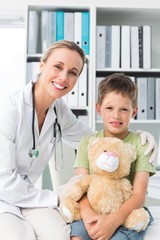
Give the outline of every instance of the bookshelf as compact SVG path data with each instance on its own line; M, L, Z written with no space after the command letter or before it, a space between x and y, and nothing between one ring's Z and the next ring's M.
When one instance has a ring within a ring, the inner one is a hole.
M128 75L138 79L139 77L148 78L160 78L160 65L159 61L160 55L160 50L159 45L160 35L158 30L159 26L160 18L160 5L158 6L154 5L150 6L147 4L142 4L142 0L138 5L138 3L133 6L133 0L129 3L125 3L125 6L123 5L124 1L120 3L114 3L107 6L100 6L100 3L96 8L96 25L104 26L113 25L118 25L123 26L121 25L135 26L146 25L151 26L151 68L147 69L141 68L112 68L96 69L95 65L96 78L102 78L113 73L118 72L123 72ZM142 130L151 132L154 136L159 146L160 132L160 119L154 119L150 120L144 119L145 120L137 119L132 121L130 127L133 130L142 129ZM100 120L95 120L94 124L94 129L98 130L102 128L102 123ZM94 91L95 95L94 97L96 100L97 85L98 84L94 84ZM96 119L96 112L94 108L93 117L95 119ZM160 165L160 160L158 157L158 168Z
M160 46L159 48L160 36L159 26L160 22L160 2L154 0L150 1L138 0L117 0L107 1L99 0L100 1L92 0L83 0L79 1L69 0L66 4L66 0L56 1L49 0L44 2L43 0L36 0L32 1L29 1L27 5L26 18L27 39L26 44L26 63L31 62L38 61L42 53L40 50L34 54L27 53L28 35L28 14L30 10L34 10L38 12L39 16L43 10L52 11L57 11L59 10L67 12L79 12L88 11L90 16L90 22L89 31L90 37L89 46L90 52L87 56L88 66L88 101L86 106L80 107L77 106L71 107L74 111L81 111L87 115L89 126L94 130L98 130L102 128L102 123L100 120L96 120L96 113L95 108L97 88L96 79L98 77L102 78L110 74L117 72L123 72L130 76L137 77L153 77L157 78L160 77ZM96 69L96 25L127 25L132 26L147 25L151 26L151 68L147 69L139 68L110 68ZM131 122L131 129L135 130L140 129L151 132L159 145L160 133L160 119L152 120L135 120ZM158 159L158 163L160 166L160 156ZM41 47L38 44L38 50Z
M90 28L88 30L88 36L82 33L86 33L87 29L87 25L90 27L91 23L85 24L83 23L87 17L90 21L91 11L91 7L87 5L81 6L77 4L65 3L56 4L49 1L44 4L44 2L39 2L33 1L27 5L26 18L26 35L27 33L26 40L26 83L35 78L38 73L38 64L41 57L45 49L50 45L50 41L48 41L48 36L51 32L48 26L53 21L49 19L50 12L55 14L55 20L59 12L63 14L64 21L63 23L64 33L65 31L65 17L69 12L74 19L72 23L73 27L75 24L75 32L80 26L81 30L81 36L83 36L80 46L85 50L87 60L84 68L85 72L82 80L81 78L82 74L81 75L78 82L78 95L75 99L73 94L77 94L77 90L75 89L68 95L64 99L76 115L76 116L80 118L92 128L91 115L91 110L92 96L89 91L91 88L91 84L90 82L93 77L90 70L91 68L90 56L93 55L92 50L92 44L88 44L88 49L86 46L86 37L90 37ZM61 20L57 19L58 24L54 24L56 35L55 40L67 39L63 35L61 39L58 39L58 34L60 21ZM45 19L46 23L43 23L43 15L47 13L47 19ZM76 18L81 14L80 19L78 19L78 25L76 29ZM34 22L38 22L37 29L34 26ZM34 16L30 17L30 12L34 12ZM67 30L70 34L71 30L70 25ZM73 39L68 39L74 41L76 37L80 37L76 35ZM85 96L85 101L83 100L81 96ZM84 90L84 84L87 87ZM46 31L50 31L46 35ZM83 91L80 95L80 90ZM34 48L31 46L36 45ZM81 81L87 81L84 83ZM74 103L73 105L68 103ZM75 103L76 101L77 105Z

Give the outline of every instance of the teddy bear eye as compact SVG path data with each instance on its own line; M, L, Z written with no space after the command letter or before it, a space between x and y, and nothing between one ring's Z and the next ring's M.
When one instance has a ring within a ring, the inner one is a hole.
M107 152L107 150L104 150L104 152Z

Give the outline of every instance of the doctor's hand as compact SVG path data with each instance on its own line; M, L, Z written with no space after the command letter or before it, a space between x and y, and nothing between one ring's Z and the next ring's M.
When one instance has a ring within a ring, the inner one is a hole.
M140 136L141 140L141 144L144 145L148 142L149 145L148 145L147 149L146 149L144 154L147 155L150 151L151 153L151 155L149 159L149 163L154 164L155 164L156 160L157 153L158 149L157 148L157 144L154 138L149 132L145 131L144 131L139 130L135 132Z

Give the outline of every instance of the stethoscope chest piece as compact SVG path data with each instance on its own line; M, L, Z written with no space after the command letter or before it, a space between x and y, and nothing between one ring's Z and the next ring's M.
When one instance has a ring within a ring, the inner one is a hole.
M37 149L32 149L31 151L30 149L29 156L32 157L36 157L36 159L39 155L39 150Z

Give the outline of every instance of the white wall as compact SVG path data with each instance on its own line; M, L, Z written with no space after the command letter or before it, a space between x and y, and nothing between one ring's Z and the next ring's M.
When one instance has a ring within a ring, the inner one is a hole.
M0 4L0 17L3 16L23 16L23 17L25 16L25 12L27 1L28 0L4 0L6 1L1 1Z
M32 3L44 4L46 0L6 0L2 1L2 0L0 2L0 17L5 16L23 16L21 17L25 18L26 8L27 4ZM64 2L66 5L66 0L53 0L53 2L57 1L58 2ZM47 0L48 3L50 1L50 4L52 4L52 0L51 0ZM76 0L72 0L74 5L74 1Z
M13 91L17 89L22 87L25 83L25 53L26 55L25 48L26 38L24 24L23 18L24 20L26 12L26 7L28 0L6 0L0 2L0 46L1 57L0 62L0 66L1 80L0 78L1 85L0 94L0 98L4 96L5 94ZM23 19L20 22L20 16Z
M1 86L0 93L0 100L7 94L20 88L25 85L25 31L24 27L15 27L17 26L11 27L7 26L2 28L0 24L0 51L1 55L0 62L0 72L1 76L0 81Z

